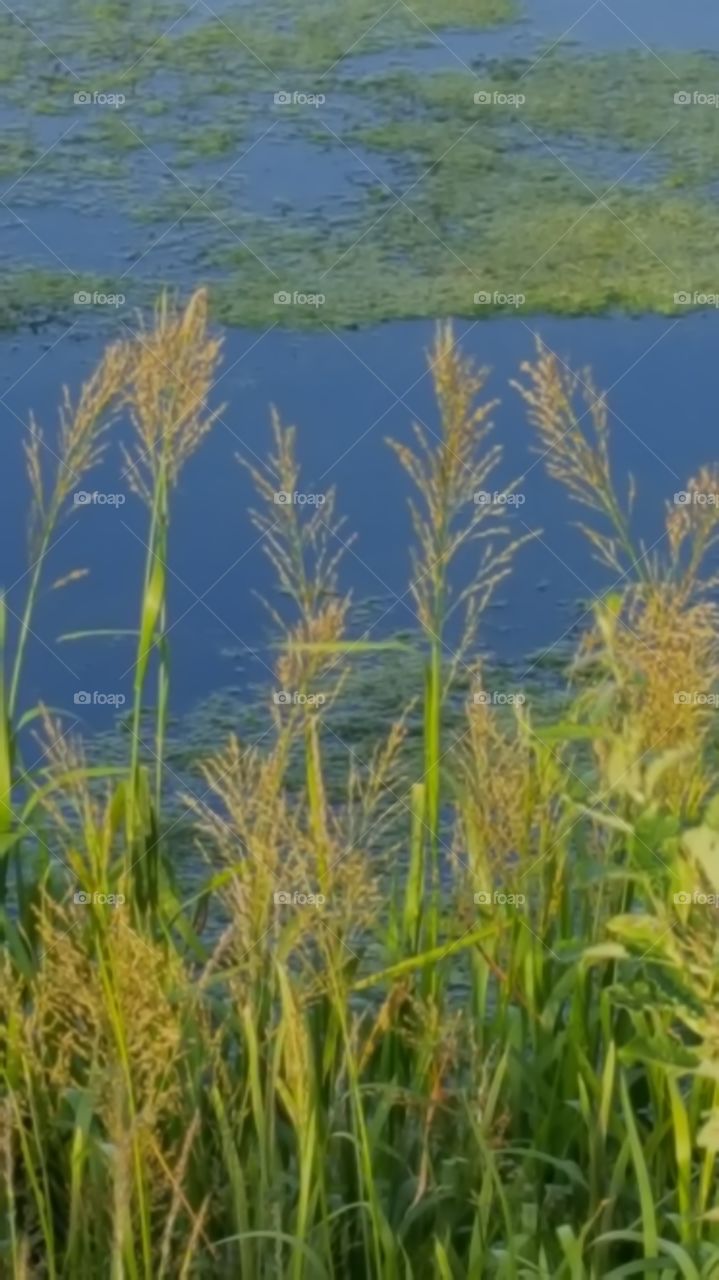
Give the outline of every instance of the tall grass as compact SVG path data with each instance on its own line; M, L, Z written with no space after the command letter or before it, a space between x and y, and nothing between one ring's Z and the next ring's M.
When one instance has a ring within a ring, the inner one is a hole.
M607 1277L719 1276L719 1012L714 895L719 894L719 811L713 703L677 693L712 694L719 675L713 572L717 506L697 501L666 509L665 555L646 554L632 534L632 509L614 492L605 406L587 377L569 377L543 347L519 384L551 475L590 512L585 532L608 568L607 595L597 602L573 661L561 720L526 702L508 708L471 696L457 725L459 687L478 688L477 629L493 590L521 547L503 504L476 502L501 460L482 397L487 376L457 351L451 329L442 327L429 358L437 395L437 424L393 448L415 484L412 588L425 660L423 765L418 770L405 716L377 729L371 760L350 749L344 778L329 777L326 749L337 737L334 713L358 656L382 661L381 646L352 634L350 600L340 589L342 536L333 494L312 510L274 502L274 493L301 488L295 433L275 419L268 466L252 469L259 500L253 518L276 570L284 605L269 604L280 639L274 687L304 695L288 706L268 696L267 732L256 745L233 738L203 762L204 794L186 797L207 880L184 904L173 869L173 827L164 820L170 623L165 587L174 481L214 419L208 401L220 352L200 294L178 311L162 300L152 325L107 355L72 412L66 398L51 499L39 479L44 455L33 423L27 446L35 529L26 606L0 606L0 858L3 874L0 1004L0 1274L19 1278L144 1280L180 1277L314 1278ZM98 460L111 414L127 408L139 435L125 463L149 514L127 761L88 766L82 747L44 707L23 707L23 657L48 547L79 475ZM43 747L41 765L22 759L31 722ZM688 483L688 493L715 492L713 471ZM72 453L73 421L85 422L84 452Z

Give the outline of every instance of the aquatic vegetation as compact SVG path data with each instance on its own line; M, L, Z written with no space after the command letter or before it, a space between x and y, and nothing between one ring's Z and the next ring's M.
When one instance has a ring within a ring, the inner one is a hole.
M710 95L716 82L717 55L644 50L589 54L561 47L527 59L470 55L467 66L371 69L370 58L423 46L444 54L454 35L512 23L519 15L510 0L426 0L412 6L356 0L341 7L276 0L249 14L244 4L224 6L221 14L157 0L135 6L65 4L61 18L44 0L34 20L47 48L8 12L0 15L0 95L8 112L10 140L2 162L12 212L46 208L60 196L68 211L104 211L128 246L126 268L109 259L113 236L93 240L87 276L114 280L108 292L131 292L138 306L178 279L179 261L166 242L172 227L197 231L181 257L182 288L216 279L215 314L227 324L311 326L369 324L400 317L510 313L597 313L617 309L675 314L716 295L715 113L709 105L675 103L677 93ZM22 271L0 318L5 326L67 314L73 290L51 292ZM325 295L323 307L277 307L274 295L286 288ZM73 252L62 223L41 238L61 260ZM54 271L58 261L28 231L24 254ZM119 108L74 102L77 93L123 96ZM298 94L324 98L312 107L292 100Z
M633 504L616 493L604 400L588 373L566 371L542 345L517 381L550 473L582 506L584 531L607 566L608 593L595 603L571 670L561 720L516 689L498 689L476 646L487 596L517 550L511 516L473 498L498 462L501 440L491 440L487 374L459 353L451 327L440 324L430 359L439 415L394 452L416 482L412 584L417 626L408 636L375 640L372 620L356 623L341 581L346 539L332 494L304 504L296 433L273 416L271 454L251 468L259 502L252 518L277 573L280 599L267 601L278 633L277 661L257 733L216 741L201 765L202 783L169 801L168 698L167 531L176 476L212 424L211 389L220 352L202 292L180 308L161 298L153 319L110 348L76 400L62 400L56 474L45 481L37 427L30 426L28 457L35 548L64 515L69 495L68 467L84 476L103 450L116 411L130 408L138 435L130 463L152 523L141 605L136 693L144 728L107 756L88 751L61 713L25 704L22 680L8 699L4 675L22 649L23 621L0 609L0 969L0 1257L3 1276L25 1277L375 1277L552 1276L596 1280L648 1270L709 1279L719 1268L716 906L719 884L715 710L719 670L713 590L717 534L716 471L706 468L687 483L687 499L667 508L665 542L648 554L633 538ZM337 708L386 659L407 706L383 718L373 703L375 746L340 736ZM204 869L201 883L183 896L176 856L189 827ZM148 656L159 661L158 699L149 697ZM447 619L467 609L459 651Z

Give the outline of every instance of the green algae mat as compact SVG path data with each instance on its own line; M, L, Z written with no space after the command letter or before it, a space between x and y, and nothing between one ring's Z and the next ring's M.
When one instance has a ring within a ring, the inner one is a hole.
M0 11L1 206L3 235L0 325L94 317L143 304L163 284L185 289L209 281L220 320L235 325L347 326L403 317L625 311L675 313L716 304L719 291L719 55L637 47L609 53L548 44L522 56L509 51L523 16L513 0L343 0L270 0L266 3L132 3L38 0Z

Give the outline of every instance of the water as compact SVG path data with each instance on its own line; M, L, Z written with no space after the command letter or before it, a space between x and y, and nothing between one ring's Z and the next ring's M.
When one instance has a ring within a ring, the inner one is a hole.
M408 584L408 485L383 439L389 436L408 441L412 417L436 431L437 421L422 351L431 343L432 325L407 321L372 331L315 334L227 332L224 368L216 395L228 404L212 434L185 471L174 503L170 607L176 704L186 709L223 684L271 677L271 633L252 592L272 592L270 568L246 512L253 495L249 477L235 457L261 461L269 445L268 406L274 402L284 420L298 425L305 492L323 492L331 483L338 487L340 508L358 540L346 554L342 579L357 597L381 597L386 612L378 635L414 624ZM463 348L494 368L487 390L504 401L495 414L496 437L506 449L497 488L519 475L525 501L514 519L517 533L541 529L541 539L523 549L515 577L498 590L499 605L487 617L484 637L500 658L511 658L557 642L575 617L575 602L611 585L611 577L593 563L583 540L569 523L577 514L531 452L531 436L518 395L507 386L521 360L532 356L535 330L560 357L579 367L591 360L600 386L609 389L615 469L620 485L631 470L640 488L636 523L649 545L662 534L662 506L713 453L705 406L717 402L719 379L714 353L719 336L719 317L697 313L678 322L660 317L458 321ZM56 705L67 705L75 688L129 691L132 642L91 640L57 646L51 638L67 631L134 627L147 515L124 480L117 442L93 482L99 491L120 493L128 499L121 507L95 505L73 509L52 555L55 577L78 565L89 568L89 579L44 597L35 630L50 646L31 644L31 690ZM31 405L43 425L53 421L56 389L70 362L78 374L90 368L101 345L68 336L41 354L29 340L7 344L3 401L7 405L3 564L12 606L18 610L23 587L25 498L20 453L21 419ZM38 364L22 377L34 350Z
M338 485L340 509L358 538L344 558L341 579L357 600L374 598L377 636L413 626L409 581L407 483L383 438L408 440L412 416L435 430L437 424L423 352L433 338L430 322L406 320L363 330L228 329L217 401L227 403L211 437L184 472L173 506L171 602L174 708L182 714L225 686L271 682L272 632L255 593L273 594L271 567L246 514L252 486L236 455L258 462L267 453L270 403L298 427L305 491ZM456 324L463 348L494 368L487 391L503 399L495 418L505 457L496 487L519 475L524 502L514 518L515 532L542 531L522 552L514 578L502 585L483 626L483 641L499 658L515 660L561 641L588 599L612 584L570 522L578 516L533 455L522 403L507 383L533 351L534 332L573 366L593 365L599 386L610 389L614 464L620 486L630 469L638 483L637 528L649 545L662 536L662 506L714 452L712 411L719 389L717 312L672 319L656 316L559 319L526 314ZM80 143L98 117L78 122L78 138L57 142L49 171L41 164L18 183L10 176L2 221L4 262L67 270L68 300L84 272L124 278L128 307L142 299L141 281L167 278L183 286L222 274L202 250L204 230L183 212L225 170L232 159L199 157L176 177L165 171L174 132L203 120L194 103L177 101L152 140L152 151L102 152L119 169L103 179L81 167L97 154ZM79 689L131 694L133 639L57 641L65 632L136 627L147 515L123 479L119 443L127 428L119 425L104 465L84 487L122 494L124 504L73 508L53 547L50 580L77 566L88 569L87 578L42 596L28 653L26 700L68 707ZM450 30L425 48L353 53L340 67L343 80L393 67L481 66L483 60L511 53L539 56L550 44L566 39L585 49L717 50L719 24L704 0L674 6L627 0L620 6L540 0L525 21L479 34ZM0 573L17 616L28 580L24 537L27 507L21 448L23 422L31 408L52 442L59 389L65 381L74 390L93 365L120 315L89 319L81 307L1 337L3 506L0 515ZM346 204L369 179L358 156L310 145L306 131L282 122L265 145L255 146L216 195L221 215L285 209L303 219ZM149 190L179 201L171 215L141 222L136 215ZM39 148L52 147L71 117L35 116ZM82 709L87 728L103 727L112 716L105 705ZM599 171L604 181L617 173L617 158L607 146ZM255 134L238 120L237 157L251 147ZM220 100L214 122L234 119L231 96ZM70 181L58 156L77 156L77 181ZM392 182L392 170L373 155L372 168L381 181ZM340 119L347 106L338 96L328 120ZM18 120L18 104L7 104L6 121ZM236 240L236 229L216 227L218 236ZM571 143L561 156L573 164Z

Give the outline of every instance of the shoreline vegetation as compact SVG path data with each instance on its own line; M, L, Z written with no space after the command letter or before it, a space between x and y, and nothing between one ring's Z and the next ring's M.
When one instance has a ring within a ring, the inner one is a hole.
M469 1276L603 1280L650 1273L699 1280L719 1276L719 1011L715 925L719 890L718 637L713 564L719 533L719 471L706 467L666 509L664 537L649 550L634 538L635 485L614 485L606 402L588 372L571 373L541 342L512 385L550 479L573 497L608 584L576 649L561 720L536 715L521 689L495 689L477 657L484 615L500 582L520 567L528 532L511 518L519 480L495 494L501 454L483 371L458 348L451 325L441 321L428 360L436 398L436 428L415 426L410 443L388 443L413 485L410 591L423 663L412 698L369 757L347 749L342 787L327 784L328 712L340 701L355 662L401 656L401 644L350 631L351 601L342 588L340 496L304 490L293 431L274 414L269 455L251 470L257 497L252 517L281 593L267 603L280 641L263 730L254 741L220 740L202 764L203 785L181 799L206 874L188 900L178 885L167 751L172 691L167 586L175 484L216 417L208 405L223 351L202 289L180 307L163 295L137 337L111 343L74 401L65 391L56 436L29 420L25 440L31 519L23 607L0 600L0 1272L17 1280L168 1280L224 1276L261 1280L457 1280ZM23 666L49 550L76 491L86 488L122 417L134 428L123 469L148 518L124 759L89 761L73 715L23 702ZM407 752L408 717L421 719L422 760ZM467 695L461 724L448 710L461 681ZM219 935L207 929L213 910L223 918Z

